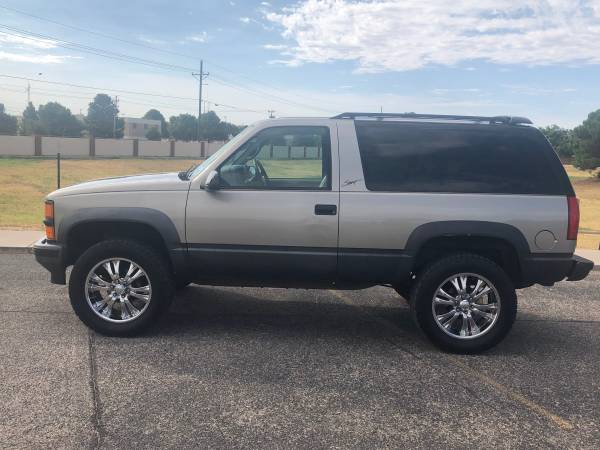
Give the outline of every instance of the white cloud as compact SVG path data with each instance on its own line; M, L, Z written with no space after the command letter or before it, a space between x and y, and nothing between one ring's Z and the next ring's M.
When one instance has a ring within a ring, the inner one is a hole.
M600 0L504 0L438 0L434 2L419 0L302 0L294 6L284 8L277 12L265 12L267 20L281 27L283 36L293 42L286 64L294 66L309 62L321 63L338 60L357 61L359 72L403 71L438 65L451 66L474 60L484 60L492 63L535 65L600 63Z
M277 44L266 44L262 46L262 47L267 50L278 50L280 51L285 50L289 47L287 45Z
M139 36L138 39L143 42L153 45L164 45L166 42L163 40L158 39L154 38L150 38L145 36Z
M201 32L201 33L187 37L186 40L194 42L202 43L206 43L209 39L209 34L205 31Z
M0 42L10 44L14 46L33 48L40 49L49 49L56 48L56 42L51 40L45 39L36 39L19 36L5 34L0 32Z
M251 19L248 17L240 17L239 21L240 20L243 23L247 24L250 23Z
M461 88L457 89L443 88L437 88L432 90L432 93L436 95L442 95L460 93L469 93L473 94L479 93L482 91L480 89L476 88Z
M510 84L508 85L502 85L502 87L507 89L511 92L515 94L526 95L550 95L557 94L572 93L577 91L577 89L572 87L553 87L547 88L536 86L520 85Z
M35 54L23 54L0 51L0 60L15 62L35 63L44 64L57 64L65 62L65 60L74 58L69 56L63 56L47 54L43 55Z

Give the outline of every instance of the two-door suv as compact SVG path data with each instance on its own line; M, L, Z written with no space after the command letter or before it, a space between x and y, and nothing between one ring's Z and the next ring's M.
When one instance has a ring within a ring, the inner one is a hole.
M98 332L111 335L131 335L141 331L165 313L176 288L190 284L302 288L357 289L387 284L409 301L417 324L436 345L454 352L477 352L497 344L507 333L515 320L517 304L516 290L537 283L547 286L564 279L575 281L585 278L594 264L574 255L579 221L578 201L559 159L543 135L526 118L354 113L345 113L332 118L296 118L267 120L248 127L204 162L184 172L133 176L92 181L57 190L48 196L45 205L46 237L33 247L37 261L50 271L52 283L66 284L66 267L73 265L69 280L69 294L74 310L83 322Z

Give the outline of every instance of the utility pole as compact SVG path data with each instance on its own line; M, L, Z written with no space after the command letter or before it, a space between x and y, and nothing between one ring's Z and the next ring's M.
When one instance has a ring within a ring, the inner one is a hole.
M118 96L115 96L115 101L114 99L115 107L115 112L113 122L113 138L116 138L117 124L118 104L119 103Z
M28 82L27 89L26 88L27 96L27 104L29 104L31 100L30 99L30 95L31 89L30 82ZM43 73L40 72L36 75L40 76L44 74Z
M200 139L200 129L202 109L202 89L204 77L208 77L209 73L203 73L203 60L200 60L200 69L199 73L192 73L192 76L196 77L199 81L199 87L198 110L198 119L197 136L198 142Z

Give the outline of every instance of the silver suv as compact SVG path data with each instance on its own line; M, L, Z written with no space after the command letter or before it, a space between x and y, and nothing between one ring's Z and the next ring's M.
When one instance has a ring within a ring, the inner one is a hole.
M574 255L579 221L578 201L561 163L543 135L525 118L353 113L346 113L330 118L296 118L269 120L251 125L204 162L184 172L124 177L88 182L54 191L46 198L46 237L34 246L36 259L51 272L52 283L66 284L65 268L74 265L69 280L70 303L81 320L98 332L110 335L130 335L140 332L164 314L176 289L189 284L302 288L359 289L375 285L388 285L409 301L417 324L434 343L446 350L468 353L482 351L501 341L515 321L517 305L516 290L537 283L547 286L564 279L575 281L585 278L594 264Z

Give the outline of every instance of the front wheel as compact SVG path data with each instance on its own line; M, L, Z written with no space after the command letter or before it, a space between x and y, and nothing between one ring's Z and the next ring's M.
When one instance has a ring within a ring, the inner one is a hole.
M167 310L174 293L173 279L162 256L153 249L132 241L124 240L110 240L98 243L88 249L79 257L74 266L69 281L69 294L72 306L79 318L89 327L102 334L114 336L121 336L138 334L148 327Z
M457 254L439 260L427 268L418 279L411 296L411 307L417 323L426 335L439 347L448 351L460 353L475 353L483 351L499 343L506 335L516 319L517 302L516 293L512 282L505 272L499 266L489 259L474 254Z

